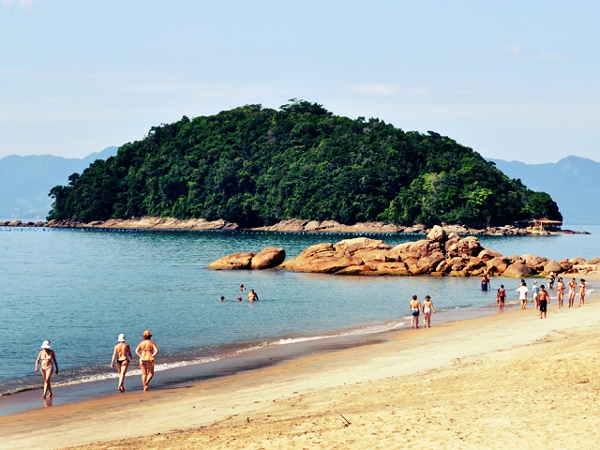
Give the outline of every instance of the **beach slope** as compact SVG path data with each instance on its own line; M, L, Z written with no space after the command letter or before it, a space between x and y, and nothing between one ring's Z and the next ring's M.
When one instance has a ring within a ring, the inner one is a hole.
M0 431L5 449L28 448L45 449L78 446L87 449L251 449L326 448L533 449L596 448L598 440L600 372L600 301L588 301L583 308L557 310L554 298L546 320L540 320L536 310L518 311L399 333L391 341L297 360L276 366L170 390L136 393L21 413L0 418Z

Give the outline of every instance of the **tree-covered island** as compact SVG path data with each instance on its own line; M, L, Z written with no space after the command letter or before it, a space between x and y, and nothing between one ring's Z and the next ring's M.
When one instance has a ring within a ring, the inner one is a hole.
M349 224L365 221L383 221L400 225L450 223L473 226L502 225L514 220L545 216L551 219L562 220L558 207L547 193L530 191L518 180L511 180L475 151L437 133L406 132L378 119L352 119L334 115L319 104L294 100L277 110L248 105L210 116L183 118L177 122L153 127L144 139L120 146L117 156L95 161L81 174L70 175L68 186L55 186L49 194L55 201L47 219L88 221L147 216L186 218L224 219L246 227L270 225L285 219L333 220Z

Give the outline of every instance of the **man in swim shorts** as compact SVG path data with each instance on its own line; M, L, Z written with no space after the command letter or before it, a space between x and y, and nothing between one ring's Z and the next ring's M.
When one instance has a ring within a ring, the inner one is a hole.
M136 348L135 352L140 359L141 374L144 391L149 391L149 383L153 377L154 373L154 359L159 351L155 343L151 339L152 335L147 329L143 335L143 340Z
M418 329L419 319L419 315L422 309L420 302L417 299L417 295L413 295L413 299L410 303L411 316L411 329Z
M523 280L520 286L517 290L518 294L519 292L519 297L521 305L521 310L525 310L526 309L527 299L528 290L525 282Z
M548 292L545 290L545 286L541 284L540 288L539 297L539 301L540 319L545 318L546 318L547 309L550 299Z
M481 280L481 290L485 292L489 291L488 290L488 280L487 275L484 275Z

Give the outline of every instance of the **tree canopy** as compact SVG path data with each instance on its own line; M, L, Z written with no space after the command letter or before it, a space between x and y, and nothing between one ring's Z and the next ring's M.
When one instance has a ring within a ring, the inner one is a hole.
M178 122L152 127L144 139L121 146L116 156L94 162L83 173L70 175L68 185L54 187L49 195L55 200L48 219L68 219L84 221L150 216L185 218L224 219L245 226L269 225L288 218L337 221L343 223L379 220L404 225L416 223L431 224L444 222L476 226L505 224L512 220L540 217L563 220L558 208L547 193L530 191L518 180L511 180L475 151L437 133L406 132L378 119L353 119L334 115L319 104L295 100L277 110L248 105L210 116L184 117Z

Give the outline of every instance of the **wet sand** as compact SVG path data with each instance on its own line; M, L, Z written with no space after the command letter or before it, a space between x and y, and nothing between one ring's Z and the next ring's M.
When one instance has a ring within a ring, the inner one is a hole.
M393 339L385 342L296 359L277 365L170 389L139 392L28 411L0 418L2 448L61 448L84 445L86 449L209 448L279 449L298 448L503 448L595 448L598 441L600 373L600 302L589 299L583 308L557 310L554 298L546 320L540 320L536 310L516 311L464 321L440 324L430 329L397 333Z

